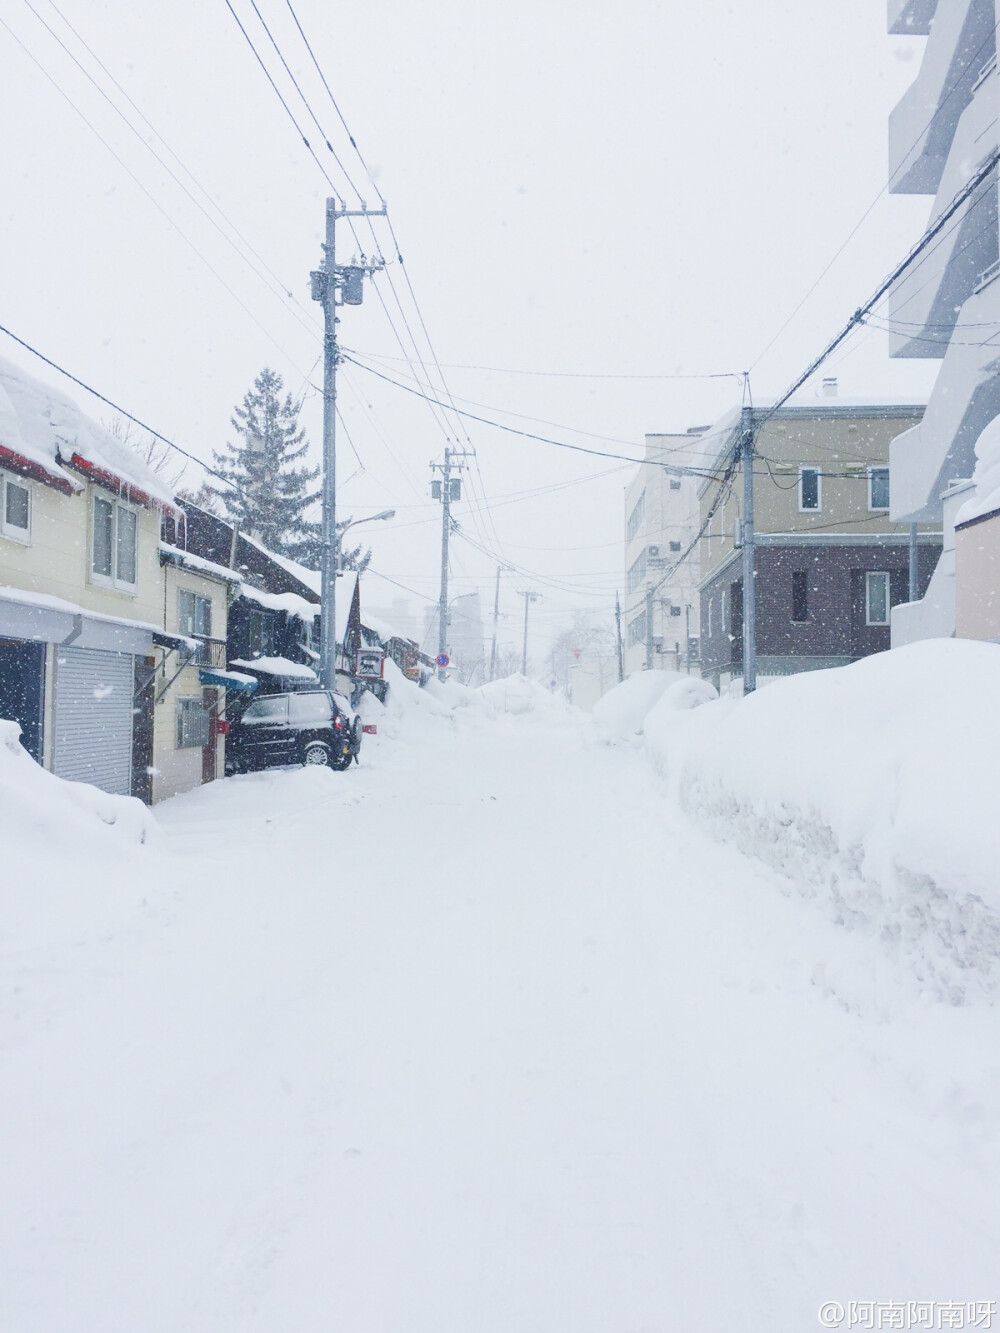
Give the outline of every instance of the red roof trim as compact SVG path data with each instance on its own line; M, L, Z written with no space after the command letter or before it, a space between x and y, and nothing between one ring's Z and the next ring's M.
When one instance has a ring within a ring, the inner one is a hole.
M108 489L132 502L148 508L156 503L149 494L132 484L125 481L111 472L92 463L77 453L73 453L69 461L70 465L82 472L92 481Z
M5 446L0 445L0 465L18 474L40 482L69 495L75 494L77 488L70 479L57 476L47 470L43 464L26 458Z

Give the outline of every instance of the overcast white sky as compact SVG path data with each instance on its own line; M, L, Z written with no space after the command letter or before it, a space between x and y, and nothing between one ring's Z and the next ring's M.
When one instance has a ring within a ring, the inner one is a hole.
M323 0L291 0L340 108L389 205L408 273L451 393L483 415L563 440L638 457L643 434L708 422L739 400L737 380L668 378L751 369L755 398L783 390L922 231L930 201L883 195L840 258L779 339L770 342L886 183L886 115L915 76L922 40L887 36L882 0L843 0L836 6L777 0L748 4L510 0L501 7L449 0L377 0L361 9ZM320 317L309 299L308 271L318 266L328 186L263 75L224 0L174 0L160 7L82 0L9 0L0 19L0 96L5 134L2 324L201 458L232 436L228 416L265 363L306 396L303 417L318 457ZM535 587L533 654L541 661L547 641L578 606L609 616L622 578L622 501L628 466L531 442L470 421L464 425L478 452L480 504L462 503L454 513L469 535L521 569L505 581L503 640L519 644L517 588ZM394 505L397 520L369 528L376 569L430 599L438 592L440 508L428 499L429 464L462 429L416 398L346 365L339 396L347 428L338 452L341 512L359 515ZM397 378L410 378L412 346L389 276L426 361L430 357L399 264L392 264L374 291L342 317L341 338ZM826 366L847 394L926 398L937 362L889 362L885 334L863 330ZM377 201L295 28L287 0L255 1L350 177L373 206ZM230 0L340 193L358 200L284 73L250 0ZM490 606L496 558L459 539L453 545L453 591L481 587ZM0 335L0 353L65 389L57 374ZM368 579L367 604L385 609L402 590ZM198 209L145 146L150 144L206 211ZM355 241L342 222L337 257L349 258ZM107 421L108 411L71 388L85 410ZM384 224L373 224L387 259L396 255ZM134 135L102 94L122 109L140 133ZM56 36L95 78L90 83Z

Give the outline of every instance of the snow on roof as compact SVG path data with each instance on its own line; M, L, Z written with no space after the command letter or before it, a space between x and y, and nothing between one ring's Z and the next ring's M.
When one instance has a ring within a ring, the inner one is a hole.
M38 607L82 617L87 620L96 621L147 631L158 636L189 645L192 649L198 646L198 642L183 635L165 631L162 625L131 618L112 615L96 611L53 595L31 591L10 586L0 586L0 600Z
M282 611L297 617L305 622L310 622L320 614L320 604L311 602L297 594L292 593L272 594L255 588L244 582L241 591L241 595L268 609Z
M133 499L147 498L173 508L173 498L163 483L134 448L111 435L105 428L87 417L70 397L28 375L12 363L0 357L0 447L32 464L65 489L82 490L79 478L64 469L67 463L113 485L121 483L137 492Z
M977 487L972 497L963 504L956 514L955 521L956 527L1000 510L1000 416L987 425L978 438L975 448L977 463L972 477Z
M241 583L241 577L238 573L227 567L223 566L175 546L161 541L159 548L161 555L174 562L196 571L234 583Z
M259 550L314 592L317 596L321 595L321 574L306 567L291 558L278 554L248 533L241 531L240 538Z
M231 667L244 668L263 674L314 681L318 679L315 673L310 667L283 657L262 657L253 659L235 659L227 665Z

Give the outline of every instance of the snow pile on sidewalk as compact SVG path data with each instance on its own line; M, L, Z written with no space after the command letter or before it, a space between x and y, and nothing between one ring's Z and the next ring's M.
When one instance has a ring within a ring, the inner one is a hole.
M778 869L844 926L877 932L883 941L908 956L922 982L958 1002L977 989L1000 990L1000 865L996 814L1000 805L1000 710L1000 647L968 641L935 639L871 657L844 668L799 674L769 685L744 700L726 700L687 712L661 705L646 718L645 749L683 808L710 824L718 835Z
M541 713L549 715L564 715L571 711L571 707L563 697L555 694L519 673L484 684L476 692L494 712L513 715L523 715L533 713Z
M151 813L136 799L109 794L89 784L67 781L41 768L20 744L20 728L16 722L0 720L0 843L4 851L5 871L12 867L12 858L22 856L27 864L42 851L114 854L116 848L135 847L159 837L159 830Z
M644 670L636 672L606 693L593 707L593 716L600 734L607 740L623 740L640 736L643 732L646 717L667 689L679 682L692 679L684 674L671 670Z

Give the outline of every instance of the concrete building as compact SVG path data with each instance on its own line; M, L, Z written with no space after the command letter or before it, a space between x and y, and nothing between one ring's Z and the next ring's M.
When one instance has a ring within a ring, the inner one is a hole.
M646 434L645 457L627 491L625 502L625 589L622 612L625 674L647 667L683 670L697 667L699 631L698 558L680 559L694 539L698 523L698 478L681 470L703 463L700 440L706 427L696 427L679 434Z
M830 397L808 405L787 405L761 423L756 439L755 486L757 665L759 681L800 671L841 665L889 647L890 610L909 595L909 528L890 521L889 441L921 419L922 406L852 404ZM743 472L741 463L729 481L722 479L741 434L741 413L735 408L704 439L717 477L700 482L701 672L720 689L741 684L743 667L743 553L740 543ZM917 587L925 588L940 551L940 534L928 529L918 534Z
M965 483L974 476L976 439L1000 412L1000 350L994 338L1000 323L1000 238L998 234L997 175L995 168L892 290L888 308L891 356L942 359L939 374L923 420L894 440L891 447L891 518L894 523L929 523L943 527L943 554L921 600L892 608L892 645L956 632L956 513L971 500ZM889 0L889 33L928 36L917 78L891 114L889 126L890 192L933 196L930 222L940 216L980 165L1000 146L995 0Z

